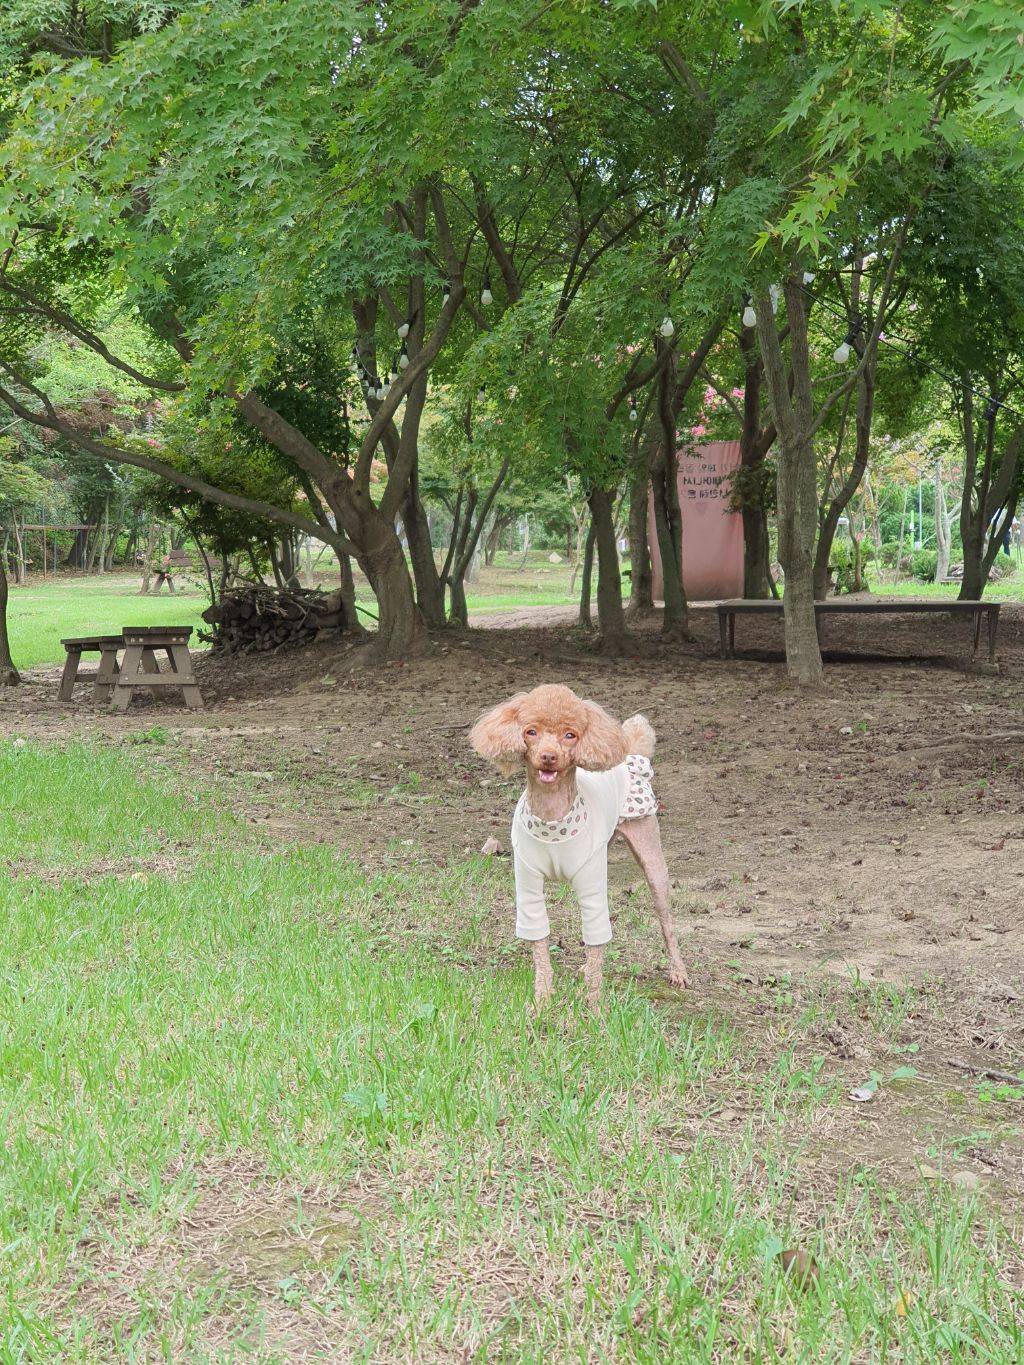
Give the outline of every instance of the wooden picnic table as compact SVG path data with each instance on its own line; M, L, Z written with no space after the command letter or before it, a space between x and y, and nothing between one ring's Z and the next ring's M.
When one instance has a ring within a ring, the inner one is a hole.
M76 681L93 679L93 702L108 700L119 670L118 653L124 646L123 635L95 635L93 636L68 638L61 641L66 650L66 659L58 695L60 700L66 702L71 701ZM99 667L94 671L85 674L80 671L82 654L100 653Z
M153 626L135 627L125 626L122 632L124 654L112 693L112 705L115 710L126 711L134 692L140 688L150 688L158 695L161 688L180 688L187 708L194 710L203 710L202 696L194 673L188 644L193 628L189 626ZM156 657L158 651L165 652L170 666L169 671L161 672Z
M816 624L823 615L846 614L862 615L901 614L945 614L953 616L970 616L974 624L972 657L977 656L980 640L982 617L986 619L990 663L996 663L996 642L1000 604L992 601L968 600L907 599L894 601L849 601L839 598L815 603ZM782 600L733 599L718 603L721 657L734 657L736 616L741 615L768 616L782 614L784 609Z
M192 630L191 626L148 626L144 627L125 627L120 635L76 637L61 640L67 653L58 696L61 701L70 702L76 681L92 679L94 703L112 701L115 709L125 712L135 689L142 687L157 689L169 687L179 688L189 709L203 709L201 693L195 677L188 645ZM93 672L81 673L80 668L82 654L100 653L99 668ZM158 650L166 653L170 668L162 674L157 657Z

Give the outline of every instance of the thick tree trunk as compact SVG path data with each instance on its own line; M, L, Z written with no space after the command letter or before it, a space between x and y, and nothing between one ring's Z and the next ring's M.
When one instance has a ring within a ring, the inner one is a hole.
M766 510L760 502L749 504L745 502L741 509L744 537L744 581L743 594L746 599L768 599L771 595L769 572L769 533Z
M788 450L783 442L779 468L779 531L780 559L785 577L783 598L787 665L790 678L801 686L818 686L822 677L822 665L817 631L814 588L814 547L817 518L817 484L813 443L805 438Z
M582 573L578 619L581 626L588 628L592 627L592 582L596 535L592 519L588 526L582 557Z
M613 653L625 647L628 641L621 589L621 579L614 524L614 489L595 488L588 497L591 512L598 562L598 586L597 590L598 624L603 649Z
M0 555L0 687L14 686L20 682L20 677L12 659L7 626L8 584L6 569L5 556Z
M653 589L653 575L648 534L649 491L650 479L648 458L645 451L641 459L641 465L630 482L629 503L629 533L631 568L630 599L628 609L630 615L640 617L652 614L654 610Z
M379 611L378 630L374 647L381 658L392 659L405 657L421 644L425 635L425 622L414 597L413 586L399 539L394 530L379 518L381 525L374 529L374 543L366 552L363 566L376 596Z

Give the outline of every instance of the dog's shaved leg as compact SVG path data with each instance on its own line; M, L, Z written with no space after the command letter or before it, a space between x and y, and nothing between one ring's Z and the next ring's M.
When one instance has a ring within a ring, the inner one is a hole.
M551 997L553 992L553 969L549 951L550 937L533 941L532 946L534 969L534 1001L536 1008L540 1009Z
M603 971L604 945L593 946L587 945L585 949L584 968L584 976L588 1006L595 1011L599 1010L602 990Z
M661 929L669 964L668 979L672 985L682 988L689 986L689 978L680 954L669 902L669 876L661 843L660 830L656 816L652 815L621 823L618 830L633 854L649 885L655 910Z

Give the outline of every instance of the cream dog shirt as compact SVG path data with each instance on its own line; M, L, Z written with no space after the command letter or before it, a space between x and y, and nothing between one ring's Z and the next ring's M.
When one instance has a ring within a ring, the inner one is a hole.
M572 884L580 906L583 942L590 947L608 943L612 936L607 893L607 846L620 822L654 813L658 806L650 782L653 768L644 756L630 755L625 762L608 771L597 773L577 769L577 799L561 821L545 822L532 815L524 791L513 817L511 841L513 846L517 913L516 936L529 942L543 939L551 933L543 888L547 880Z

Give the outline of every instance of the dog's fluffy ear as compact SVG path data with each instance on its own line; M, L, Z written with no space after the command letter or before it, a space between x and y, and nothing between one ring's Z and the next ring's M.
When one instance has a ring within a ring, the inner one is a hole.
M518 717L521 705L527 694L519 693L480 717L469 733L469 743L477 754L494 764L505 776L513 776L520 766L526 747Z
M621 724L597 704L591 701L586 701L582 703L586 713L586 726L580 736L577 752L577 765L585 770L604 771L614 767L625 761L628 751L626 735Z

